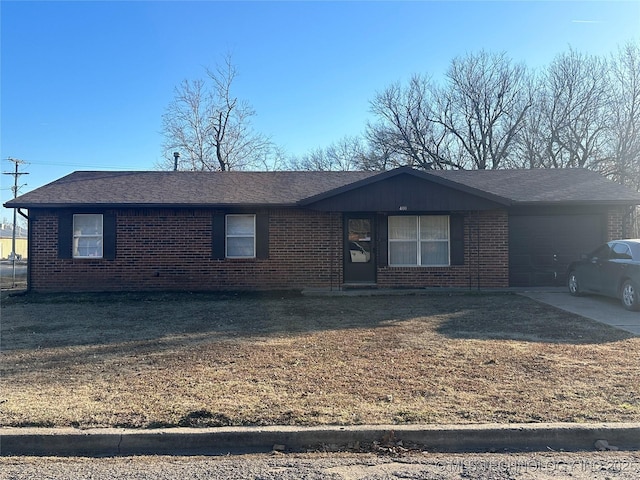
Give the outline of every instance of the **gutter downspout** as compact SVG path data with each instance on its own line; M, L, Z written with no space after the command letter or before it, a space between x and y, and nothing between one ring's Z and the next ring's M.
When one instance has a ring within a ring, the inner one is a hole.
M330 292L334 291L333 290L333 278L334 264L336 253L334 250L334 246L330 250ZM330 214L330 239L331 244L334 245L335 238L334 225L334 214L332 211Z
M638 217L637 213L638 205L628 205L626 214L623 219L623 229L622 234L624 238L631 238L629 237L637 238L640 234L638 231L638 227L637 223Z
M31 288L31 272L32 250L32 219L19 208L17 208L17 213L27 220L27 280L26 278L27 284L26 293L30 292ZM15 258L14 260L14 270L15 268ZM15 280L15 274L14 277Z
M478 210L476 213L476 218L477 240L477 280L476 278L477 286L477 290L480 291L481 289L480 281L481 273L481 268L480 264L481 258L481 240L480 235L481 237L480 219L480 215Z

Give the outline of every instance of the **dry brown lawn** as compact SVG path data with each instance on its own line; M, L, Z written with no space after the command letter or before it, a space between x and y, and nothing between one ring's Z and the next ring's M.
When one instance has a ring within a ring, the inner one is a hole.
M152 427L175 426L534 422L640 422L640 337L554 309L517 295L461 294L355 297L306 297L290 294L172 294L38 295L4 298L2 308L0 370L0 426Z

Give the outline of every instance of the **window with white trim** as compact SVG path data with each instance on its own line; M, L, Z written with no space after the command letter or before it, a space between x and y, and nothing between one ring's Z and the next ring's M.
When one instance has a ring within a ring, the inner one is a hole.
M389 266L450 266L449 216L388 216L388 236Z
M256 230L256 215L252 214L232 214L225 217L226 225L225 232L226 230L226 250L225 254L227 258L255 258L256 254L255 234Z
M103 258L103 214L73 214L73 258Z

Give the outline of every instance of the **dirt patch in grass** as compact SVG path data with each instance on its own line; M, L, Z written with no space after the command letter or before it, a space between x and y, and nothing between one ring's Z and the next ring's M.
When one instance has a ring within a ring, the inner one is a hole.
M171 294L31 295L3 299L0 366L0 425L6 426L147 427L184 426L530 422L605 422L640 421L640 337L554 309L517 295L442 295L312 298L288 294L254 295Z

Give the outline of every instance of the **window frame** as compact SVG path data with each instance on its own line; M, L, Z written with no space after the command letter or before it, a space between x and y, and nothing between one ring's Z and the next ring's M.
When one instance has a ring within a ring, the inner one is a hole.
M104 243L105 237L105 226L104 215L100 213L78 213L72 215L72 244L71 253L73 259L101 259L105 258L105 247ZM100 234L87 234L77 233L76 226L76 217L99 217L100 221ZM96 239L100 248L100 255L80 255L78 245L79 241L84 238L85 239Z
M388 256L387 260L390 267L407 267L411 268L422 267L447 267L451 266L451 220L450 215L389 215L387 227ZM447 220L446 233L446 239L429 239L423 240L421 237L421 218L444 218ZM391 233L391 219L395 217L407 217L415 219L416 237L411 239L393 239ZM432 263L426 264L422 264L422 245L426 243L446 243L447 247L447 263L438 264ZM400 264L396 263L392 263L392 243L403 243L414 242L416 249L415 263Z
M227 214L225 217L225 258L230 259L255 259L257 256L257 246L256 242L257 234L257 214ZM251 217L253 221L253 231L251 235L245 234L229 234L229 217ZM252 247L253 252L252 255L229 255L229 238L253 238Z

